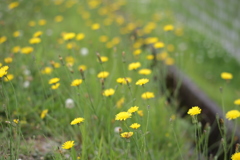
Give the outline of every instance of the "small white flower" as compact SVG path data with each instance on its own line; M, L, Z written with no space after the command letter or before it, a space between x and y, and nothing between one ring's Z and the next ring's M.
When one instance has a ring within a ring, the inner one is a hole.
M73 108L74 106L74 101L72 99L68 98L65 102L65 107L68 108Z
M81 48L80 50L80 54L84 56L86 56L89 52L89 50L88 49L84 47L85 48Z
M31 71L27 69L24 69L23 73L25 73L23 74L27 76L31 74Z
M30 82L29 81L25 81L23 84L24 89L25 88L28 88L30 86Z
M120 127L115 127L114 130L115 133L120 133L122 130L122 128Z

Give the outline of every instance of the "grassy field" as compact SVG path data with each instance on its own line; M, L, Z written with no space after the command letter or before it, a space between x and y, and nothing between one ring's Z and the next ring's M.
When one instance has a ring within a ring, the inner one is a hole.
M200 132L197 123L194 125L180 118L175 111L177 105L168 103L165 81L166 66L175 64L187 74L217 102L222 101L218 88L226 83L220 77L221 72L228 71L234 74L234 79L224 87L224 103L230 106L239 95L235 93L237 81L237 62L226 54L219 46L195 31L187 28L177 20L167 6L155 1L129 1L119 0L115 1L95 0L86 1L68 0L42 1L36 0L31 2L25 1L6 1L0 7L1 14L0 49L1 53L0 70L1 83L0 98L0 125L0 136L3 141L0 147L0 154L6 159L70 159L132 159L195 159L203 149L203 156L207 156L207 141L200 141L195 135L196 131ZM227 146L220 147L220 152L216 154L216 159L221 151L226 152ZM193 142L198 144L196 149L192 148ZM196 122L196 117L192 115L193 122Z

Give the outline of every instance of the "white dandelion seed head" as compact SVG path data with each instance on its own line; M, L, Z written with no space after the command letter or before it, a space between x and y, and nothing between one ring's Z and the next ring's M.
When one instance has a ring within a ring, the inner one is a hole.
M30 81L24 81L23 86L24 88L28 88L30 85Z
M68 108L73 108L74 107L74 103L73 99L69 98L65 101L65 107Z
M115 133L120 133L122 129L121 127L115 127L114 130Z
M84 56L86 56L89 52L88 48L83 47L83 48L80 49L80 54Z

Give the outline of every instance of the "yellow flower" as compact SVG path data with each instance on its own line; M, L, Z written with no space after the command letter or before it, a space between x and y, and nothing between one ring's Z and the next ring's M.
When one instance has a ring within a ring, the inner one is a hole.
M154 59L154 55L147 55L146 58L148 60L153 60Z
M7 71L9 67L8 66L4 66L0 68L0 78L6 75L7 75Z
M105 78L109 76L109 72L105 71L100 72L97 76L99 78Z
M128 139L133 135L133 132L123 132L125 133L121 133L121 137Z
M14 77L14 75L12 74L7 74L5 78L4 76L4 81L6 82L11 81Z
M152 71L149 69L142 69L138 71L138 73L143 75L147 75L151 74Z
M238 99L234 101L235 106L236 105L240 105L240 99Z
M60 63L56 62L52 62L54 63L52 64L54 68L59 68L60 67Z
M138 49L133 52L134 55L138 55L141 54L142 50L140 49Z
M121 112L119 113L115 116L115 120L125 121L126 119L131 118L132 114L128 112Z
M168 55L168 53L167 52L164 52L157 54L157 58L156 56L157 60L163 60L167 59Z
M136 85L142 85L142 86L150 81L148 80L150 79L143 78L145 79L139 79L136 83Z
M24 47L21 49L21 53L26 54L28 54L32 53L34 49L31 47Z
M128 77L124 78L119 78L115 81L117 81L117 83L124 84L131 83L132 79Z
M84 39L85 38L85 34L81 33L78 33L76 37L76 41L77 39L78 41Z
M21 49L20 46L16 46L14 47L13 47L11 51L14 53L18 53Z
M108 57L104 56L102 56L100 58L102 63L103 62L107 62L108 61Z
M138 113L138 115L142 117L143 115L143 110L140 110L136 113Z
M234 153L231 157L231 160L240 160L240 152L236 152L238 153Z
M221 74L221 78L227 80L229 80L233 78L232 74L227 72L222 72Z
M137 123L133 123L130 127L134 129L138 129L141 125Z
M43 33L42 31L38 31L34 33L33 36L34 37L36 38L41 36Z
M115 90L111 88L110 89L106 89L103 93L103 95L107 97L112 96L115 92Z
M173 65L174 63L174 59L169 57L168 56L165 60L165 64L168 65Z
M75 59L71 56L67 56L65 59L65 61L66 61L68 65L72 66L74 63Z
M43 119L45 118L47 113L48 113L48 109L46 109L42 111L40 116L42 120Z
M129 64L128 69L129 70L134 70L138 69L141 65L140 62L137 62Z
M153 92L146 92L141 95L141 97L144 99L148 99L156 97L155 96Z
M174 45L170 44L167 46L167 50L170 52L173 52L175 48Z
M79 124L83 122L84 120L84 118L80 117L79 118L75 118L72 122L71 120L71 125Z
M63 20L63 16L59 15L55 17L54 20L56 22L61 22Z
M31 27L34 27L36 24L36 22L34 21L29 21L28 25Z
M138 112L138 108L140 107L134 106L130 108L130 110L129 108L127 112L132 113L136 112L137 110Z
M201 109L197 106L196 106L192 107L192 108L188 110L187 114L191 115L192 116L197 115L201 113Z
M79 65L78 68L79 71L80 69L84 71L87 69L86 65Z
M96 23L94 23L91 27L92 30L98 30L100 28L100 24Z
M172 31L174 28L174 26L169 24L169 25L164 26L164 31Z
M104 36L100 36L99 41L102 42L107 42L108 38L107 36L103 35Z
M60 86L60 83L55 83L57 84L53 84L51 87L51 89L55 90L56 89Z
M32 38L29 40L30 45L31 44L37 44L41 42L41 39L36 37Z
M239 117L240 116L240 112L237 110L230 110L232 111L228 111L226 114L226 118L229 120L235 119Z
M65 142L62 146L62 149L69 149L73 147L74 145L74 141L69 141Z
M75 33L71 32L69 33L65 33L63 36L64 41L65 40L69 40L74 38L76 35Z
M4 62L9 64L10 63L14 60L10 57L6 57L5 59L4 57Z
M13 33L13 37L19 37L20 35L20 31L16 31Z
M121 108L124 103L125 99L123 96L120 100L118 100L116 104L117 108Z
M158 38L156 37L149 37L145 39L145 44L152 44L157 42L158 40Z
M8 7L9 10L13 9L19 6L19 2L13 2L9 4Z
M58 78L53 78L49 80L49 84L54 84L60 81L60 79Z
M72 81L71 86L78 86L82 83L82 79L76 79Z
M6 36L2 36L1 38L0 36L0 44L4 43L7 39L7 37Z
M157 42L154 44L154 48L162 48L166 45L162 42Z
M19 119L14 119L13 122L17 124L19 123Z
M38 21L38 24L41 26L45 25L47 23L45 19L42 19Z
M51 74L52 72L52 68L50 67L46 67L40 72L43 74Z

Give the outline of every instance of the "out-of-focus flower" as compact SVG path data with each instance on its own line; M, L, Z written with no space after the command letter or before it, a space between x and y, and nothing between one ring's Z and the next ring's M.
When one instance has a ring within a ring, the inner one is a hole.
M192 107L192 108L188 110L187 114L191 115L192 116L197 115L201 113L201 109L197 106L196 106Z
M80 117L79 118L75 118L71 123L71 125L79 124L83 122L84 120L84 118Z
M141 63L139 62L135 62L130 64L129 63L128 70L134 70L138 69L141 65Z
M29 40L30 45L31 44L37 44L41 42L41 39L36 37L32 38Z
M122 128L120 127L115 127L114 130L115 133L121 133L122 132Z
M19 6L19 2L15 1L17 2L13 2L8 5L8 9L10 10L15 8Z
M51 89L55 90L55 89L59 88L60 84L61 83L56 83L52 85L51 88Z
M63 21L63 16L59 15L55 17L54 20L55 22L59 22Z
M5 59L4 57L4 62L8 64L12 62L14 60L10 57L6 57Z
M75 33L71 32L69 33L65 33L63 36L64 41L65 40L69 40L74 38L76 35Z
M134 55L138 55L141 54L142 50L140 49L138 49L133 52Z
M78 33L76 37L76 40L80 41L81 40L85 38L85 34L83 33Z
M148 80L150 79L142 78L144 79L139 79L136 83L136 85L141 85L142 86L150 81Z
M50 67L45 67L42 71L41 69L41 73L44 74L51 74L53 69Z
M141 97L144 99L148 99L156 97L155 96L153 92L146 92L141 95Z
M166 45L162 42L157 42L154 44L154 48L162 48Z
M149 69L142 69L138 71L138 73L143 75L147 75L151 74L152 71Z
M81 55L86 56L89 52L90 51L86 48L84 47L80 49L80 53Z
M20 46L17 46L13 47L11 51L14 53L16 53L20 52L21 49Z
M108 97L112 96L115 92L115 90L111 88L109 89L104 90L103 95L107 97Z
M124 103L125 99L123 96L120 100L118 100L116 104L117 108L121 108Z
M240 105L240 99L236 99L234 102L235 105Z
M74 107L74 103L73 99L68 98L65 102L65 107L68 108L73 108Z
M33 52L34 48L33 50L33 47L24 47L21 49L21 53L25 54L29 54Z
M105 71L101 71L103 72L98 73L97 77L99 78L103 78L103 79L108 77L109 76L109 72Z
M78 68L78 70L82 69L80 70L85 71L87 69L86 65L79 65Z
M121 133L121 137L128 139L131 137L132 137L133 133L134 132L123 132L125 133Z
M163 29L165 30L163 31L170 31L174 30L174 26L170 24L169 25L165 25Z
M34 21L29 21L28 25L31 27L34 27L36 24L36 22Z
M14 79L14 75L12 74L7 74L4 78L5 83L6 82L10 81Z
M107 42L108 38L107 36L103 35L99 37L99 41L105 43L103 42Z
M42 19L38 21L38 24L41 26L45 25L47 22L45 19Z
M124 84L131 83L132 79L128 77L124 78L119 78L115 81L117 81L117 83Z
M43 33L42 31L38 31L34 33L33 36L34 37L36 38L41 36Z
M100 58L102 63L103 62L107 62L108 61L108 57L104 56L102 56Z
M60 78L53 78L49 80L49 84L54 84L60 81Z
M65 142L62 146L62 149L71 149L74 145L74 141L69 141Z
M126 119L131 118L132 114L128 112L121 112L119 113L115 116L115 120L125 121Z
M6 75L7 75L7 71L9 67L8 66L4 66L0 68L0 78Z
M6 36L2 36L1 38L0 36L0 44L4 43L7 39L7 37Z
M142 118L143 114L143 110L138 110L138 112L137 112L139 116L141 116Z
M19 37L21 33L19 32L21 31L16 31L13 33L13 37Z
M230 110L232 111L228 111L226 114L226 118L229 120L235 119L239 117L240 117L240 112L237 110Z
M221 74L221 78L225 80L229 80L233 78L232 74L227 72L222 72Z
M46 117L46 116L48 112L48 109L46 109L42 111L40 116L42 120L43 119Z
M100 24L96 23L94 23L91 27L92 30L98 30L100 28Z
M138 129L141 125L137 123L133 123L130 127L134 129Z
M139 107L138 106L134 106L130 108L129 108L127 112L132 113L136 112L136 110L137 112Z
M72 81L71 86L78 86L82 83L82 79L76 79Z

